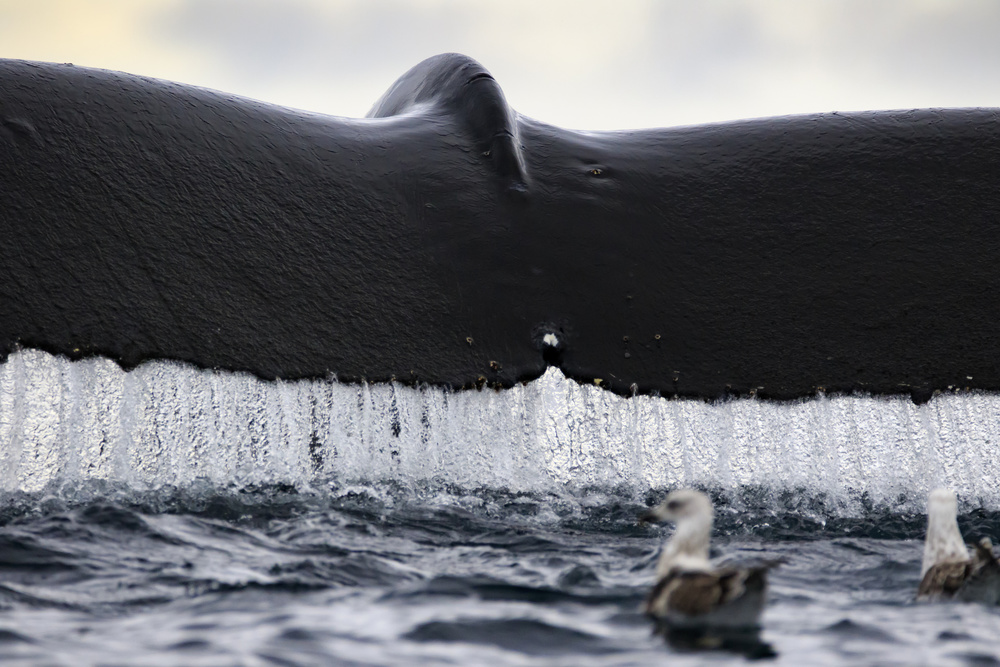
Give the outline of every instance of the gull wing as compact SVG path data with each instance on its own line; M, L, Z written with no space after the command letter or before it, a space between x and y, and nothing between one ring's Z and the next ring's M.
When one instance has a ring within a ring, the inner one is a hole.
M961 561L950 561L938 563L929 568L919 584L917 598L919 600L934 600L950 598L962 587L971 571L971 561L965 560Z
M972 559L937 563L926 572L919 585L917 599L931 601L954 598L961 601L994 604L1000 603L1000 565L993 553L992 544L987 537L974 546Z
M956 594L956 598L963 601L978 602L994 605L1000 603L1000 564L993 553L992 544L988 538L984 538L974 547L974 555L970 562L970 571L965 581Z
M773 565L751 568L727 568L715 570L693 570L673 569L656 583L647 598L644 608L646 614L656 619L679 625L705 625L739 627L755 626L763 606L767 572Z

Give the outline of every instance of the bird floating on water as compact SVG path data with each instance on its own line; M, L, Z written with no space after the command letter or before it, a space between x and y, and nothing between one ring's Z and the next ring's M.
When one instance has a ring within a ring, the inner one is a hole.
M677 528L665 544L656 567L657 582L646 599L644 611L648 616L672 629L703 629L743 630L757 628L765 600L767 571L783 561L775 560L762 562L750 567L730 565L714 565L709 559L709 545L714 513L710 499L703 493L689 488L671 492L662 503L640 517L640 521L673 521Z
M930 601L950 599L991 604L1000 604L1000 564L994 554L991 539L984 537L974 546L971 556L958 528L956 494L949 488L940 488L931 492L928 501L928 523L917 599Z

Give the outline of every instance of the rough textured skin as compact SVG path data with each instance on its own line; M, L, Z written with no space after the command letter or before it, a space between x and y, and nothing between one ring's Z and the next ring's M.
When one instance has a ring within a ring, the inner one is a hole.
M169 358L285 379L337 373L338 378L504 386L538 376L551 361L572 377L627 394L633 391L713 397L727 392L788 399L818 390L908 393L921 400L950 385L1000 389L1000 187L1000 111L988 109L854 113L766 119L697 127L611 133L575 133L519 116L507 106L500 87L477 62L452 53L420 63L391 88L366 119L343 119L289 110L200 89L123 74L66 66L0 60L0 357L23 345L78 357L102 353L129 367L149 358ZM560 349L543 356L542 337L557 332Z

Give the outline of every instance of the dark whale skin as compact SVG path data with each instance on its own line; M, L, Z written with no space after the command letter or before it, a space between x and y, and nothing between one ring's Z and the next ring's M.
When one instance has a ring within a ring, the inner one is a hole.
M157 357L285 379L336 375L337 379L504 387L536 377L555 363L570 377L618 392L709 397L752 394L779 400L825 392L911 393L919 401L948 386L1000 389L1000 115L997 109L920 110L781 117L693 127L594 133L563 130L519 115L510 109L497 82L472 58L449 53L420 63L392 86L365 119L347 119L291 110L180 84L66 65L0 60L0 356L28 346L76 358L101 354L128 368ZM545 333L556 333L558 349L543 345Z

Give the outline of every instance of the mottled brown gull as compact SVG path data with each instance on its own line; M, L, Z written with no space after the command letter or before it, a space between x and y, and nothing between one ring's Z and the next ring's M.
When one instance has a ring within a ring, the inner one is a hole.
M641 517L642 521L673 521L677 528L666 542L657 564L656 573L657 581L646 600L643 610L647 615L670 628L679 629L689 628L744 629L757 628L765 600L767 571L780 562L776 560L759 563L749 567L713 564L709 557L709 547L714 511L710 500L704 493L690 489L681 489L670 493L664 501Z
M928 501L928 523L917 599L930 601L950 599L991 604L1000 603L1000 565L994 555L990 538L983 537L973 548L971 555L960 533L957 521L957 497L951 489L939 488L931 492Z

